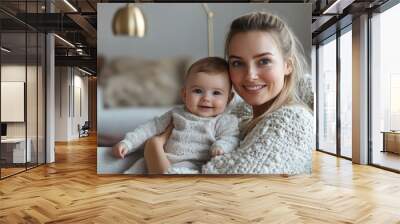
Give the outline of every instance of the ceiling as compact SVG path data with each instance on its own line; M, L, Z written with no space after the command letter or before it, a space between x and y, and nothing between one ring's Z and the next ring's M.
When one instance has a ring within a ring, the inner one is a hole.
M0 0L0 25L2 32L2 46L13 49L14 56L35 53L37 49L42 49L42 44L36 42L36 35L28 35L27 40L25 38L25 28L30 32L54 32L75 46L73 47L58 38L55 38L56 65L81 66L96 73L96 68L97 16L96 7L97 3L114 2L128 2L130 1L108 0L68 0L69 5L63 0L47 0L49 4L46 10L46 0ZM313 14L312 21L313 43L317 42L321 39L325 38L335 32L337 21L341 19L351 23L351 17L367 10L375 8L386 2L388 0L340 0L338 4L334 4L335 0L278 0L260 1L256 0L251 2L308 3L312 3ZM142 2L177 2L175 1L159 1L139 1ZM179 2L204 2L202 1L188 1L182 0ZM53 9L54 13L49 13L49 5ZM238 0L230 2L250 2ZM328 13L324 13L328 8L332 9ZM345 26L347 22L342 22L340 26ZM210 2L225 2L223 1L207 1ZM28 44L25 49L25 40Z

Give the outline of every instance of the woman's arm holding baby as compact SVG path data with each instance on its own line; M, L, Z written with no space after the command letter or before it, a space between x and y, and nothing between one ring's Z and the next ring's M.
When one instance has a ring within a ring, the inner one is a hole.
M290 106L278 110L267 117L246 137L237 150L212 159L203 168L203 172L207 174L292 174L307 173L311 172L311 166L313 135L313 122L312 115L304 108L300 106Z
M162 134L151 138L145 143L144 156L149 174L164 174L169 168L171 164L170 163L164 151L164 146L171 134L173 127L171 123Z

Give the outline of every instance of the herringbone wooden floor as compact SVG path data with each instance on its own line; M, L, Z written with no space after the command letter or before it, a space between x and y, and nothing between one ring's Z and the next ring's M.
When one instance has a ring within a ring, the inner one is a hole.
M400 175L382 170L373 167L354 165L349 161L321 153L314 153L314 171L312 175L287 177L277 176L173 177L139 177L119 175L107 176L97 176L96 171L96 144L94 136L79 141L56 145L56 163L40 167L4 180L0 182L0 223L146 223L374 223L400 223Z

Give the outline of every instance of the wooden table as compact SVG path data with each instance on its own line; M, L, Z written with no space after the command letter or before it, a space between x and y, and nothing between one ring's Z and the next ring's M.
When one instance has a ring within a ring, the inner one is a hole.
M400 154L400 131L384 131L380 133L383 133L383 151L381 152L390 152Z

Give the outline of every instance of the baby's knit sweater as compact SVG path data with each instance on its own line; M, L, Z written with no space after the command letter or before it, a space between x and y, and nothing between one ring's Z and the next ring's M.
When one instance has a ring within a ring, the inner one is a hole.
M284 106L267 116L257 124L249 134L240 142L240 146L230 153L212 158L203 168L202 173L211 174L302 174L311 172L313 144L313 117L311 113L305 106L299 105ZM240 117L246 118L251 117L251 110L244 102L241 106L237 107L235 113Z
M199 162L201 165L210 159L210 150L216 147L221 148L226 153L231 151L237 147L239 142L239 131L237 118L233 115L225 113L219 115L215 117L200 117L186 111L183 106L177 106L161 116L141 125L132 132L127 133L125 137L121 142L127 146L129 154L137 149L148 139L163 132L171 121L172 118L173 128L172 133L165 146L165 151L169 160L172 164L184 161Z

